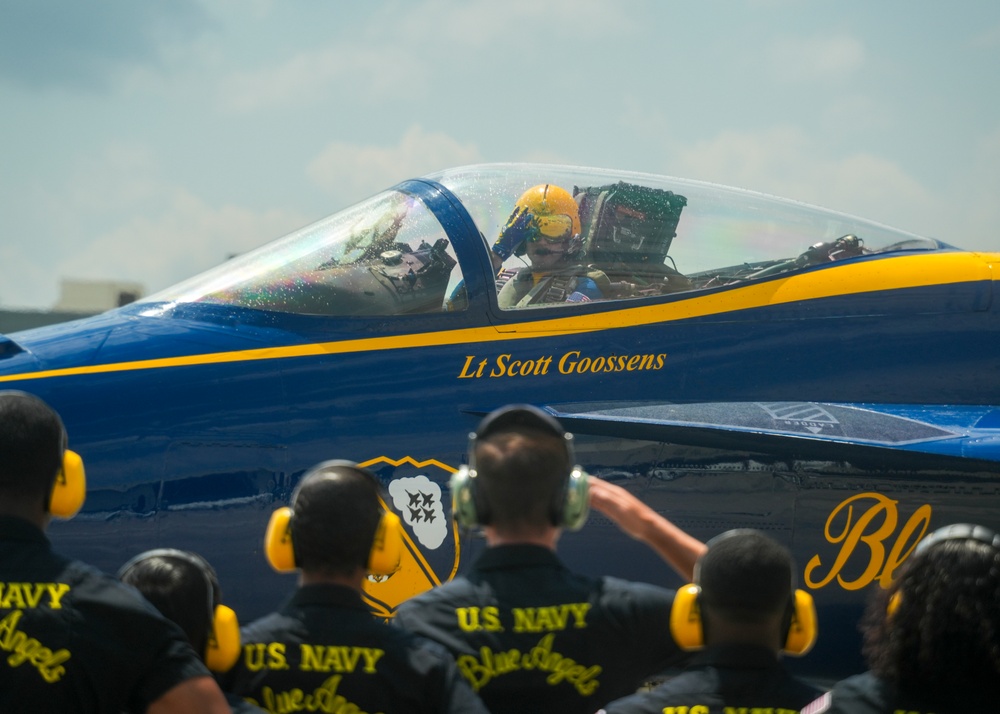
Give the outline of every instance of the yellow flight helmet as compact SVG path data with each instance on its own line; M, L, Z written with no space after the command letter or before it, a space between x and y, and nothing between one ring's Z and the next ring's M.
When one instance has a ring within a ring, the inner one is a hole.
M552 241L562 240L581 234L581 225L577 203L569 192L558 186L551 184L540 184L525 191L516 202L516 207L525 209L533 215L532 226L536 230L535 239L542 238Z

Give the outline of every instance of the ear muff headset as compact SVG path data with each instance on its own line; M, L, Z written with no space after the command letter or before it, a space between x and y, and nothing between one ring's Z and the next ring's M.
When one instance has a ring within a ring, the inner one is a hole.
M83 506L86 495L86 482L84 466L80 456L67 448L68 438L62 419L52 408L37 396L20 390L0 390L0 396L6 410L9 399L21 405L13 408L17 419L27 418L44 431L37 434L47 442L45 448L46 452L50 445L60 450L59 467L48 491L46 506L49 514L57 518L69 519L76 515ZM58 429L58 445L54 440L48 443L48 434L54 435L54 429Z
M548 433L562 440L566 448L565 463L575 464L572 434L564 431L559 422L545 412L531 405L513 405L493 412L482 421L477 430L469 435L468 465L464 465L451 477L449 485L452 496L452 515L461 527L471 527L490 524L492 516L488 502L478 485L479 474L476 465L475 453L479 440L502 431L512 431L516 427L532 428ZM565 477L564 486L555 493L550 512L550 518L553 525L571 530L578 530L585 524L589 511L589 476L579 466L573 465Z
M795 656L802 656L808 653L814 645L818 634L818 620L814 601L810 593L800 589L795 589L792 594L792 600L790 618L783 648L783 652Z
M64 449L62 465L56 477L50 497L49 504L49 511L53 516L65 519L71 518L77 514L84 504L86 493L86 482L85 471L82 459L78 454L68 449Z
M398 570L403 547L403 527L398 515L386 509L382 514L376 529L367 564L368 572L374 575L390 575ZM268 524L264 539L265 555L270 565L278 572L290 572L297 569L291 532L291 525L294 518L294 508L295 496L293 495L292 506L280 508L273 512ZM335 460L325 462L313 469L310 474L320 469L335 467L349 469L363 475L371 482L376 494L380 492L380 485L371 473L351 462ZM380 497L379 502L386 508Z
M701 649L706 645L700 607L701 587L695 583L684 585L676 592L670 615L670 629L672 637L680 648L688 651ZM788 623L781 651L792 656L802 656L809 652L815 643L818 633L816 608L812 596L806 591L792 588L790 594ZM708 542L708 547L722 538L731 536L725 533ZM694 575L698 579L698 566Z
M914 552L918 554L939 543L951 540L973 540L988 545L1000 552L1000 534L988 528L974 524L959 523L941 527L934 531L919 542ZM887 614L891 619L899 609L902 599L902 591L898 590L891 595L887 607Z
M155 549L141 554L127 562L118 572L118 580L125 580L134 568L140 564L154 557L184 561L193 566L203 576L207 594L207 611L209 627L203 656L205 664L211 671L221 673L229 671L235 664L240 655L241 641L238 620L235 611L224 605L215 603L216 595L220 590L216 573L208 562L196 554L174 549Z

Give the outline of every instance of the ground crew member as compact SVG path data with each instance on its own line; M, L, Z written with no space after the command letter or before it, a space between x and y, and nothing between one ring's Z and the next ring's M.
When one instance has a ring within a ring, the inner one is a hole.
M314 711L392 712L486 712L484 706L458 672L449 653L436 644L389 626L374 617L362 598L362 585L368 573L389 575L398 565L402 545L401 526L397 515L383 509L378 482L371 473L345 460L322 463L305 475L293 495L291 506L273 513L264 544L269 561L277 570L299 570L299 585L289 601L277 611L242 628L242 655L232 670L221 678L224 688L246 698L269 712Z
M20 392L0 391L0 651L0 712L150 712L229 712L219 688L178 627L163 617L133 589L85 564L54 554L44 532L52 516L71 517L84 504L85 479L80 458L66 449L67 437L60 417L39 398Z
M939 529L921 541L913 555L905 561L892 585L871 599L862 622L864 650L870 670L837 683L830 692L802 710L809 714L839 713L862 714L948 714L997 711L1000 700L1000 534L978 525L956 524Z
M240 653L239 625L235 613L221 602L221 587L215 570L204 558L193 552L166 548L147 551L128 561L119 571L118 576L121 581L135 588L166 617L181 627L195 651L202 654L206 664L213 672L226 672L232 667ZM223 693L234 714L260 714L261 709L230 693Z
M551 416L528 405L514 405L487 415L472 438L468 465L452 479L453 512L461 525L482 524L488 546L465 575L401 604L394 623L442 643L455 655L457 664L493 714L533 711L591 714L604 703L635 691L645 678L683 660L683 654L669 636L669 616L673 592L654 586L608 578L590 578L570 572L555 555L556 544L564 528L579 528L586 518L590 488L593 504L633 535L651 544L688 579L704 545L661 518L624 490L588 476L575 467L569 436Z
M794 714L821 694L821 690L790 675L780 662L780 651L804 654L812 646L816 632L815 612L809 594L791 589L794 570L791 556L786 548L757 530L739 529L721 534L708 543L708 550L695 567L695 583L680 590L674 602L671 620L673 637L683 648L700 650L683 673L652 690L620 699L605 707L606 714L729 714L733 712L768 712L772 714Z

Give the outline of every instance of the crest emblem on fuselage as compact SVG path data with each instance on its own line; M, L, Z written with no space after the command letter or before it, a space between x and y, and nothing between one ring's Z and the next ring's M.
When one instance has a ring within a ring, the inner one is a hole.
M450 579L457 571L460 553L458 535L451 517L450 504L446 503L448 479L457 469L435 460L417 460L410 457L395 459L376 457L359 464L378 475L384 483L389 476L387 508L399 515L404 525L402 557L397 571L387 576L370 576L364 586L366 600L377 616L392 617L400 603Z

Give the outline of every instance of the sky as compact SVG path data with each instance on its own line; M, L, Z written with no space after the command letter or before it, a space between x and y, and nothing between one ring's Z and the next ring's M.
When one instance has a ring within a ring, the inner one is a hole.
M53 307L62 279L137 281L152 293L405 180L444 168L482 162L534 161L646 172L703 180L775 194L864 217L969 249L1000 251L1000 2L905 0L686 0L422 0L353 2L330 0L0 0L0 309Z

